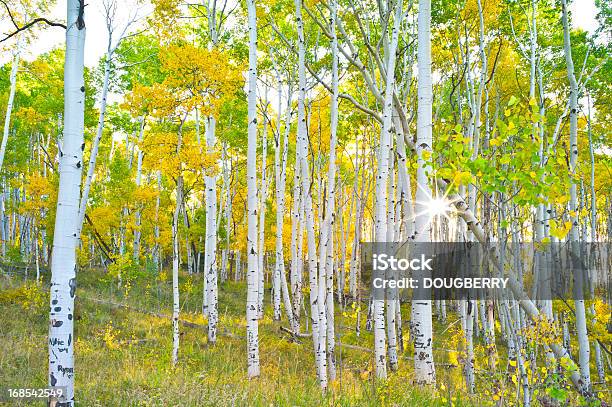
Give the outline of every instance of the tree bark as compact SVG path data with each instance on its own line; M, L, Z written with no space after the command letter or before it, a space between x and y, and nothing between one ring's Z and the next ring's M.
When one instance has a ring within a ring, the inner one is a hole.
M67 23L64 71L64 133L60 151L59 174L60 178L59 183L52 255L50 295L49 356L49 386L66 386L64 406L70 407L74 406L74 303L76 291L76 249L78 245L78 216L81 179L83 145L85 93L84 80L84 59L85 25L83 20L84 8L83 2L78 0L67 0Z
M257 197L256 174L257 126L257 113L256 109L257 97L257 32L256 9L255 0L247 0L248 14L249 42L248 102L248 140L247 163L247 201L248 221L247 244L248 267L247 274L247 303L246 308L247 330L247 347L248 377L251 378L260 376L258 328L257 311L258 292L257 259Z
M562 16L564 39L564 50L567 68L567 74L570 87L570 111L569 115L570 123L569 135L570 153L570 177L575 176L578 160L577 120L578 111L578 85L575 77L572 53L566 0L562 0ZM579 363L582 391L586 393L590 392L591 387L590 374L590 349L586 321L585 304L582 295L582 272L580 268L574 271L574 284L577 296L574 301L576 318L576 331L579 348ZM572 225L569 235L571 249L575 258L579 258L579 224L577 203L577 185L571 178L569 207Z
M431 0L423 0L419 3L418 20L418 89L417 138L416 147L418 164L417 171L416 212L415 227L416 241L423 242L431 242L431 225L427 209L428 203L432 196L428 178L431 168L423 153L432 151L432 104L433 100L431 74L431 32L430 28L431 16ZM432 345L433 339L432 314L432 300L427 300L413 301L412 315L414 319L413 321L415 354L414 358L416 382L420 384L434 384L436 379ZM423 292L420 297L425 298L430 294Z

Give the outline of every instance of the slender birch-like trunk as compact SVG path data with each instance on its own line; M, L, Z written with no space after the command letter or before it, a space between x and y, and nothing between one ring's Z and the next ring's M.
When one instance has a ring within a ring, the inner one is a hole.
M574 72L574 66L573 62L566 0L562 0L562 16L564 39L564 49L568 80L570 84L570 109L569 113L570 125L569 133L570 155L570 177L573 177L576 171L578 160L577 122L578 110L578 86ZM579 267L575 272L574 283L577 296L574 300L576 320L576 329L579 351L579 364L581 379L582 391L586 393L590 392L591 385L590 376L590 349L586 321L585 305L582 293L582 271ZM579 224L577 204L577 184L572 180L570 184L570 194L569 209L571 214L572 227L569 234L571 249L575 257L579 259Z
M157 268L157 273L161 273L162 265L161 246L159 240L160 236L159 215L162 186L161 174L161 170L158 170L156 175L157 179L157 194L155 208L155 221L154 234L155 240L153 252L154 263Z
M220 277L222 283L226 281L228 277L228 261L230 242L231 212L231 200L232 202L231 189L230 172L231 162L227 152L227 145L224 141L222 151L222 166L223 188L223 193L225 196L225 201L223 209L226 224L225 243L222 253L221 275Z
M218 317L218 274L217 251L217 194L216 190L217 178L216 173L211 176L207 175L204 176L205 185L206 209L206 225L204 271L204 290L203 313L208 317L208 341L215 344L216 340ZM218 45L219 39L219 30L222 26L217 24L217 1L212 2L208 1L205 5L207 12L208 28L210 39L207 49L211 50ZM216 142L216 119L213 115L207 116L206 137L207 152L212 153L214 150ZM226 3L224 3L222 14Z
M183 180L180 174L177 180L176 199L176 205L173 216L172 232L173 246L173 260L172 279L173 301L173 312L172 317L173 337L172 364L174 367L178 363L179 341L179 314L180 310L179 295L179 245L178 226L181 208Z
M173 216L172 232L173 254L172 286L173 294L173 312L172 316L173 334L172 366L176 366L178 362L179 342L180 338L179 331L179 314L180 310L179 293L179 274L180 258L178 228L181 209L183 206L183 187L182 166L179 162L179 174L177 178L176 197L175 209ZM182 130L185 118L180 123L177 135L177 146L176 153L179 154L182 146Z
M10 87L9 94L5 116L2 140L0 148L0 171L2 169L10 128L10 123L16 88L17 73L19 68L21 49L23 39L23 35L20 35L13 58L10 75Z
M487 66L487 58L484 28L484 15L481 0L477 1L479 20L479 51L481 62L478 90L473 103L473 122L471 128L473 129L472 150L472 154L471 159L474 160L478 157L480 146L481 114L481 110L484 91L488 73ZM475 210L476 206L476 189L473 184L468 185L469 195L469 206ZM470 54L466 46L466 55ZM470 69L468 64L468 70Z
M466 83L466 93L472 114L472 119L469 125L468 134L471 139L472 151L471 159L475 161L478 157L481 142L480 138L481 126L481 112L483 95L485 88L486 79L488 74L487 67L487 58L484 33L484 15L481 0L477 0L477 4L479 20L479 39L478 44L481 63L480 70L480 76L477 93L474 96L474 86L470 70L470 58L469 42L466 34L465 58L467 82ZM477 210L477 193L475 184L468 184L468 202L470 207L475 211ZM472 391L474 373L470 355L468 353L468 361L465 368L468 390ZM466 324L467 328L465 338L468 352L473 348L473 327L474 321L470 321L470 324ZM478 306L475 301L469 301L463 305L472 311L466 314L466 318L475 318L477 322ZM468 233L469 240L473 240L471 233Z
M257 311L258 292L257 257L257 200L256 169L257 127L257 28L255 0L247 0L249 36L249 61L248 84L248 140L247 163L247 201L248 221L247 244L248 267L247 274L247 303L246 308L247 330L247 345L248 377L251 378L260 376L258 328Z
M217 240L217 222L216 224L217 212L216 175L208 176L205 176L206 200L206 221L205 256L204 269L206 284L206 300L208 304L207 310L208 314L208 340L212 343L216 343L218 316L218 311L217 262L216 258ZM209 153L213 152L216 144L215 135L216 121L213 116L209 116L206 128L206 140L207 148Z
M327 338L327 323L325 301L325 279L321 279L317 274L317 250L315 240L314 212L312 202L310 170L308 160L308 139L305 110L306 77L305 72L305 46L304 29L302 15L302 0L295 0L298 41L298 124L297 147L300 151L301 161L301 181L307 236L307 242L312 329L312 333L315 356L315 361L317 368L317 374L321 388L326 389L328 384L327 373L327 357L326 352Z
M590 238L592 242L597 242L596 225L597 217L595 183L595 163L594 150L591 125L591 100L590 95L587 98L587 131L589 143L590 166L591 200ZM598 377L601 382L605 382L605 372L601 349L599 342L596 339L593 343L595 354L596 369L598 374ZM595 316L596 314L593 303L591 306L591 314ZM591 290L593 290L593 286L591 286Z
M398 367L398 361L396 319L396 306L398 295L397 289L388 287L385 291L385 295L386 329L388 340L387 350L390 370L396 371ZM394 200L395 180L393 141L391 138L391 147L389 151L389 182L387 186L387 195L388 199L387 212L387 233L386 242L391 243L390 247L394 247L393 243L397 241L395 237L395 231L396 225L395 212L396 204ZM390 275L394 274L393 271L389 271Z
M335 261L334 260L334 241L332 236L331 240L328 246L328 252L326 256L326 274L325 278L326 298L327 339L327 346L328 370L329 380L336 380L335 339L335 334L334 295L333 278Z
M88 170L84 185L79 207L79 216L77 236L80 239L82 229L85 217L88 198L95 171L95 168L99 146L104 130L108 91L113 58L115 52L125 35L130 26L137 20L134 16L127 22L119 36L117 42L113 46L113 19L116 8L116 0L103 1L106 14L106 25L108 37L104 68L104 76L99 103L100 107L96 133L90 154L88 166ZM142 138L143 124L141 120L141 131L140 135ZM136 217L139 219L139 212ZM136 250L136 240L134 249Z
M301 258L302 232L302 208L301 185L301 150L298 146L299 140L296 140L296 155L294 167L293 192L291 220L291 250L290 281L292 294L293 312L298 330L300 322L300 314L302 303L302 279Z
M466 386L469 392L473 394L475 385L474 368L474 347L473 343L474 331L474 312L476 309L476 301L468 299L469 300L462 301L465 308L465 327L466 349L466 363L464 367L464 371L466 379Z
M283 135L281 140L282 91L282 82L280 72L276 66L276 60L273 59L277 75L278 97L279 103L278 107L277 128L275 140L275 175L276 197L277 202L276 211L276 256L274 274L274 294L273 299L274 319L281 320L281 297L283 292L281 278L284 278L285 271L285 267L283 247L283 231L285 204L286 168L288 139L291 121L291 98L292 94L291 85L288 85L287 104L285 114L285 126ZM292 330L296 328L291 309L291 303L287 313L289 323ZM282 159L281 156L281 147L282 149Z
M142 145L144 131L145 121L145 117L141 115L139 122L140 122L140 126L138 141L140 145L139 146L137 156L137 165L136 184L137 188L141 186L142 180L142 170L143 156ZM136 262L138 262L140 257L141 221L141 213L140 208L136 208L135 219L134 240L133 245L133 257Z
M360 168L359 153L358 138L356 141L356 147L354 185L353 187L356 201L355 208L355 214L354 233L349 270L349 294L354 302L357 298L357 292L358 290L357 281L359 254L359 244L361 228L363 187L365 186L365 180L362 180L360 191L358 192Z
M258 317L259 319L263 318L264 311L265 273L264 266L265 246L265 218L267 194L267 176L266 172L267 160L267 139L268 121L264 115L263 131L262 134L262 157L261 180L261 185L259 199L259 219L258 240ZM265 93L264 109L266 109L268 103L267 98L267 87Z
M328 366L331 380L335 379L335 363L333 349L335 347L333 323L334 318L333 291L333 228L335 221L335 197L336 175L336 153L338 114L338 42L336 32L337 2L332 0L331 6L330 30L332 37L332 95L330 111L330 146L327 178L325 212L320 232L319 249L318 305L319 309L319 320L327 319L327 326ZM321 315L321 303L325 304L324 311L326 315Z
M427 209L428 202L432 196L427 173L431 173L431 168L424 156L423 152L432 152L432 104L433 100L431 74L431 31L430 27L431 19L431 0L423 0L419 2L418 19L418 49L417 53L418 79L417 139L416 146L418 162L417 172L416 213L415 225L416 231L416 241L423 242L431 242L431 225ZM415 353L414 359L415 365L415 381L420 384L434 384L436 379L432 345L433 339L432 314L432 300L426 299L429 293L423 292L421 296L422 300L413 301L412 309Z
M277 131L274 138L275 145L274 158L275 177L276 199L276 230L275 265L273 275L273 319L280 322L281 316L281 268L284 268L283 250L282 241L282 233L284 210L284 198L281 194L281 177L285 176L281 172L280 154L281 144L281 108L282 102L281 98L282 94L280 77L278 83L279 90L278 94L279 98L279 107L277 121ZM282 185L283 190L284 195L284 185ZM289 321L292 328L293 324Z
M389 156L391 148L391 133L395 79L396 50L398 41L400 24L403 16L401 0L397 2L391 42L389 46L386 70L386 84L383 112L383 125L380 137L380 143L377 160L378 164L376 178L375 237L377 242L385 242L387 238L387 186L389 175ZM373 298L374 342L376 372L377 378L387 378L386 358L385 307L384 298Z
M59 173L59 183L52 255L50 293L49 356L49 386L66 387L63 405L69 407L74 406L74 303L76 291L76 258L79 200L80 196L84 125L85 90L84 83L84 51L85 37L84 4L78 0L68 0L65 61L64 66L64 131L60 150Z

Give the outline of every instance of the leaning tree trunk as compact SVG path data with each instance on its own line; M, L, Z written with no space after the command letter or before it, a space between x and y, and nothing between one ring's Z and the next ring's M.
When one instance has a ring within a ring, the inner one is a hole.
M84 5L78 0L67 0L67 23L64 74L64 133L61 148L59 167L60 174L52 255L50 295L49 356L49 386L64 386L66 389L64 406L74 406L74 303L76 287L76 258L79 200L80 196L84 123L85 90L84 85L84 58L85 24L83 19Z
M257 126L257 89L257 28L255 0L247 0L249 35L249 62L248 85L248 140L247 163L247 201L248 221L247 244L248 265L247 276L247 304L246 308L247 330L247 344L248 378L258 377L260 373L257 310L258 293L257 256L257 197L256 174Z

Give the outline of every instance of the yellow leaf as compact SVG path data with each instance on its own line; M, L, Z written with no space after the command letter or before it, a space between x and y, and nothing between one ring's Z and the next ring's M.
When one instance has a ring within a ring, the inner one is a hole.
M468 184L471 180L471 173L470 173L466 171L459 171L455 174L453 182L457 185L463 185Z

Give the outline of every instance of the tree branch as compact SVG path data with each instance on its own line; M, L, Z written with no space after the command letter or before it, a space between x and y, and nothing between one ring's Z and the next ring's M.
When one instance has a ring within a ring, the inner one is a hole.
M0 0L0 1L4 6L15 28L15 31L6 35L4 38L0 39L0 43L6 41L16 35L20 32L28 29L34 25L38 23L44 23L50 26L55 27L61 27L65 29L68 28L63 23L55 22L49 20L43 17L39 17L20 27L15 20L6 1L4 0Z

